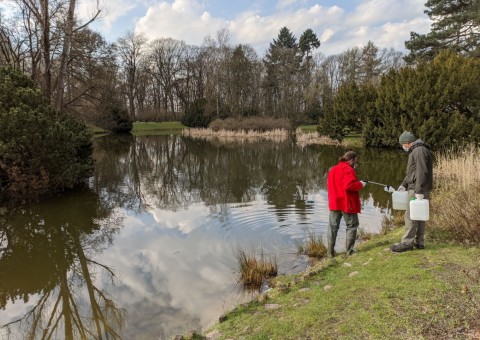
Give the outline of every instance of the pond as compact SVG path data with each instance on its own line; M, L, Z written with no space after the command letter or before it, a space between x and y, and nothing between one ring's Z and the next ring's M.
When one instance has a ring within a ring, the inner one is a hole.
M200 141L178 136L103 136L95 141L96 169L87 189L67 193L33 205L13 207L6 203L0 209L0 326L0 338L97 338L106 337L128 339L165 339L192 329L200 329L217 321L219 316L252 296L240 290L235 253L237 249L254 250L276 258L280 274L300 272L308 265L307 258L297 255L296 244L306 239L311 232L325 237L328 223L328 206L325 185L327 171L346 150L338 147L314 146L300 148L293 142L222 143L218 141ZM398 150L367 149L359 149L358 177L397 187L403 178L407 159L406 154ZM384 215L391 211L391 196L380 187L369 183L361 193L362 207L360 227L371 232L379 231ZM345 237L343 221L336 249L341 252Z

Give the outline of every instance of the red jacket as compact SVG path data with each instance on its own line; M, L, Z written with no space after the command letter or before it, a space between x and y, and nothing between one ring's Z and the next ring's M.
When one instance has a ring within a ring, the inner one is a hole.
M341 161L335 166L331 168L328 174L327 184L329 208L331 210L339 210L346 213L360 213L361 211L359 192L363 187L358 179L355 171L351 165L345 161Z

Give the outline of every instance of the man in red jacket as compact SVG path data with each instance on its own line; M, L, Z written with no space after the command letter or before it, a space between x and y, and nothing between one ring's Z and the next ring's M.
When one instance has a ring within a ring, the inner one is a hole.
M341 218L344 218L346 225L346 254L350 255L354 253L354 246L356 238L357 229L359 225L358 215L361 211L359 192L366 185L365 181L358 180L355 169L357 162L357 154L352 151L347 151L339 160L338 164L330 169L327 180L328 198L330 214L329 215L329 227L327 236L328 244L328 256L332 259L335 255L334 249Z

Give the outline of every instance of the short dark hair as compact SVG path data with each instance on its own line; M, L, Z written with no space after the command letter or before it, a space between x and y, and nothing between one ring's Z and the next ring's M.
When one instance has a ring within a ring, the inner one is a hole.
M345 161L349 161L357 158L357 156L356 152L352 151L349 151L344 154L344 155L340 157L338 161L340 162Z

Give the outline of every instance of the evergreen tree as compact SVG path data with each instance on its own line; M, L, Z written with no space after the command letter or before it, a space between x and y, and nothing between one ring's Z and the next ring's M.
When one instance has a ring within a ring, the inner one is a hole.
M406 67L399 71L393 71L383 78L377 93L376 108L376 114L368 118L367 122L364 128L366 144L370 146L387 146L398 147L398 135L404 130L411 131L434 147L441 147L453 144L480 140L480 77L480 60L472 58L465 58L457 55L453 52L443 51L433 61L419 63L416 68Z
M411 31L410 40L405 43L406 48L410 50L410 54L404 58L409 64L419 60L431 60L442 50L449 49L466 56L480 57L480 0L428 0L425 5L428 9L425 12L433 22L432 27L430 32L426 34L419 34Z
M317 36L312 30L313 29L308 29L303 32L303 33L300 38L299 43L299 47L302 54L308 58L310 57L310 54L312 50L317 48L320 46L320 42Z
M266 75L264 81L264 86L266 94L266 106L269 114L275 116L291 118L298 114L300 107L301 96L298 92L298 87L301 56L296 38L287 27L283 27L280 31L278 37L270 45L264 60L266 71Z
M347 133L362 133L362 127L365 123L367 118L374 116L374 106L376 95L376 88L371 84L358 85L354 83L349 83L341 86L338 91L334 99L334 103L330 110L327 110L326 114L321 121L320 133L335 139L341 140Z
M59 191L70 188L85 181L92 174L93 166L91 137L84 124L64 115L57 118L57 114L50 105L49 101L27 76L8 68L0 68L0 190L11 198L32 199L40 195Z

